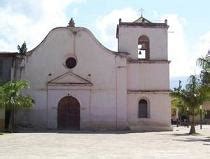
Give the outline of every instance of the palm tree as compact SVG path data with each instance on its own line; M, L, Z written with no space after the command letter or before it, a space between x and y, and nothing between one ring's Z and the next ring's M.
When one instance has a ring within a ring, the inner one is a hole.
M11 131L14 132L14 113L15 109L22 108L29 108L31 107L33 103L33 99L29 96L25 96L21 94L22 90L23 90L30 87L29 86L28 82L23 80L18 80L20 81L12 81L8 82L1 86L0 87L0 106L1 108L5 108L6 110L10 110L11 113L8 113L11 115L9 115Z
M181 85L179 87L174 89L171 93L171 95L173 98L177 98L182 101L185 106L189 109L189 114L192 117L190 125L191 126L189 134L193 134L196 133L195 128L195 117L199 110L200 105L202 105L205 101L209 100L209 98L210 88L205 85L202 84L201 80L194 75L191 75L188 80L188 82L183 90Z

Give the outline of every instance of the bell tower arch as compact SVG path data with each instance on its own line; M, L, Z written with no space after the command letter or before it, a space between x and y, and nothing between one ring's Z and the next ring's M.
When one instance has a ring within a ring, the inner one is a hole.
M131 58L133 59L144 60L168 60L168 55L167 51L168 43L168 29L167 20L166 20L162 23L153 23L142 16L136 20L132 22L122 22L121 18L120 20L119 18L119 24L117 25L117 29L116 36L118 40L118 51L121 52L127 52L129 53Z

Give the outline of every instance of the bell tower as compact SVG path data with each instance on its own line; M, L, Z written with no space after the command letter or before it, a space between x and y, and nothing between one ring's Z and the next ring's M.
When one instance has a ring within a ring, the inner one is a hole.
M119 24L117 25L117 29L116 36L118 40L118 51L121 52L127 52L129 53L131 58L133 59L146 60L168 60L168 55L167 51L168 43L168 38L167 31L169 26L167 24L167 20L166 20L162 23L153 23L142 16L133 22L122 22L121 18L120 20L119 18Z
M120 19L117 27L117 31L116 36L118 40L118 52L126 52L130 54L127 57L127 65L126 69L127 71L127 92L128 118L128 122L131 128L148 130L153 127L159 129L160 127L164 130L170 130L170 123L171 113L170 98L169 94L170 92L170 88L169 67L170 61L168 61L168 30L167 19L162 23L153 23L142 16L136 20L132 22L124 22Z

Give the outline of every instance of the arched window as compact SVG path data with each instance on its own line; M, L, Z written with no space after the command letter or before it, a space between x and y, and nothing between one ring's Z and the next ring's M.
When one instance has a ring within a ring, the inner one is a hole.
M139 106L138 110L139 108L138 113L138 117L141 118L148 118L148 104L146 100L145 99L141 99L139 102Z
M149 51L149 38L147 36L143 35L139 37L138 40L138 59L148 59L150 58Z

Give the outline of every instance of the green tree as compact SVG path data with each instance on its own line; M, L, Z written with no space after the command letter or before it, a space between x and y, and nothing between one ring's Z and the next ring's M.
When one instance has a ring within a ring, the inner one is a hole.
M210 60L208 56L204 57L202 57L197 59L197 65L201 67L202 69L200 75L201 80L203 84L208 84L206 85L210 84L210 72L209 74L210 70Z
M5 110L10 110L11 114L9 116L10 121L9 123L11 131L14 132L14 114L16 109L23 108L28 108L32 107L33 101L33 100L30 96L26 96L22 95L22 91L25 89L29 88L29 86L28 82L23 80L18 80L20 81L10 81L0 86L0 106L1 108L5 108Z
M195 117L199 111L199 107L206 101L209 100L209 94L210 90L207 86L202 84L201 80L194 75L191 75L188 80L188 82L185 87L184 90L179 84L179 87L174 89L171 93L172 98L176 98L183 103L181 104L186 106L185 107L189 109L189 114L192 118L191 119L190 127L191 126L189 134L193 134L196 133L195 128Z
M173 109L177 108L178 110L178 115L179 117L183 115L187 115L186 116L188 115L187 110L187 108L183 102L180 98L173 97L171 101L172 108L175 108ZM179 79L179 84L178 88L175 88L175 90L181 89L182 85L181 86L181 82Z
M184 116L188 116L188 109L185 105L183 101L179 98L173 97L171 101L172 108L175 109L177 108L178 110L178 116L180 117L184 115Z
M27 49L26 42L25 42L20 46L19 44L17 47L18 50L21 55L26 55L27 51Z

